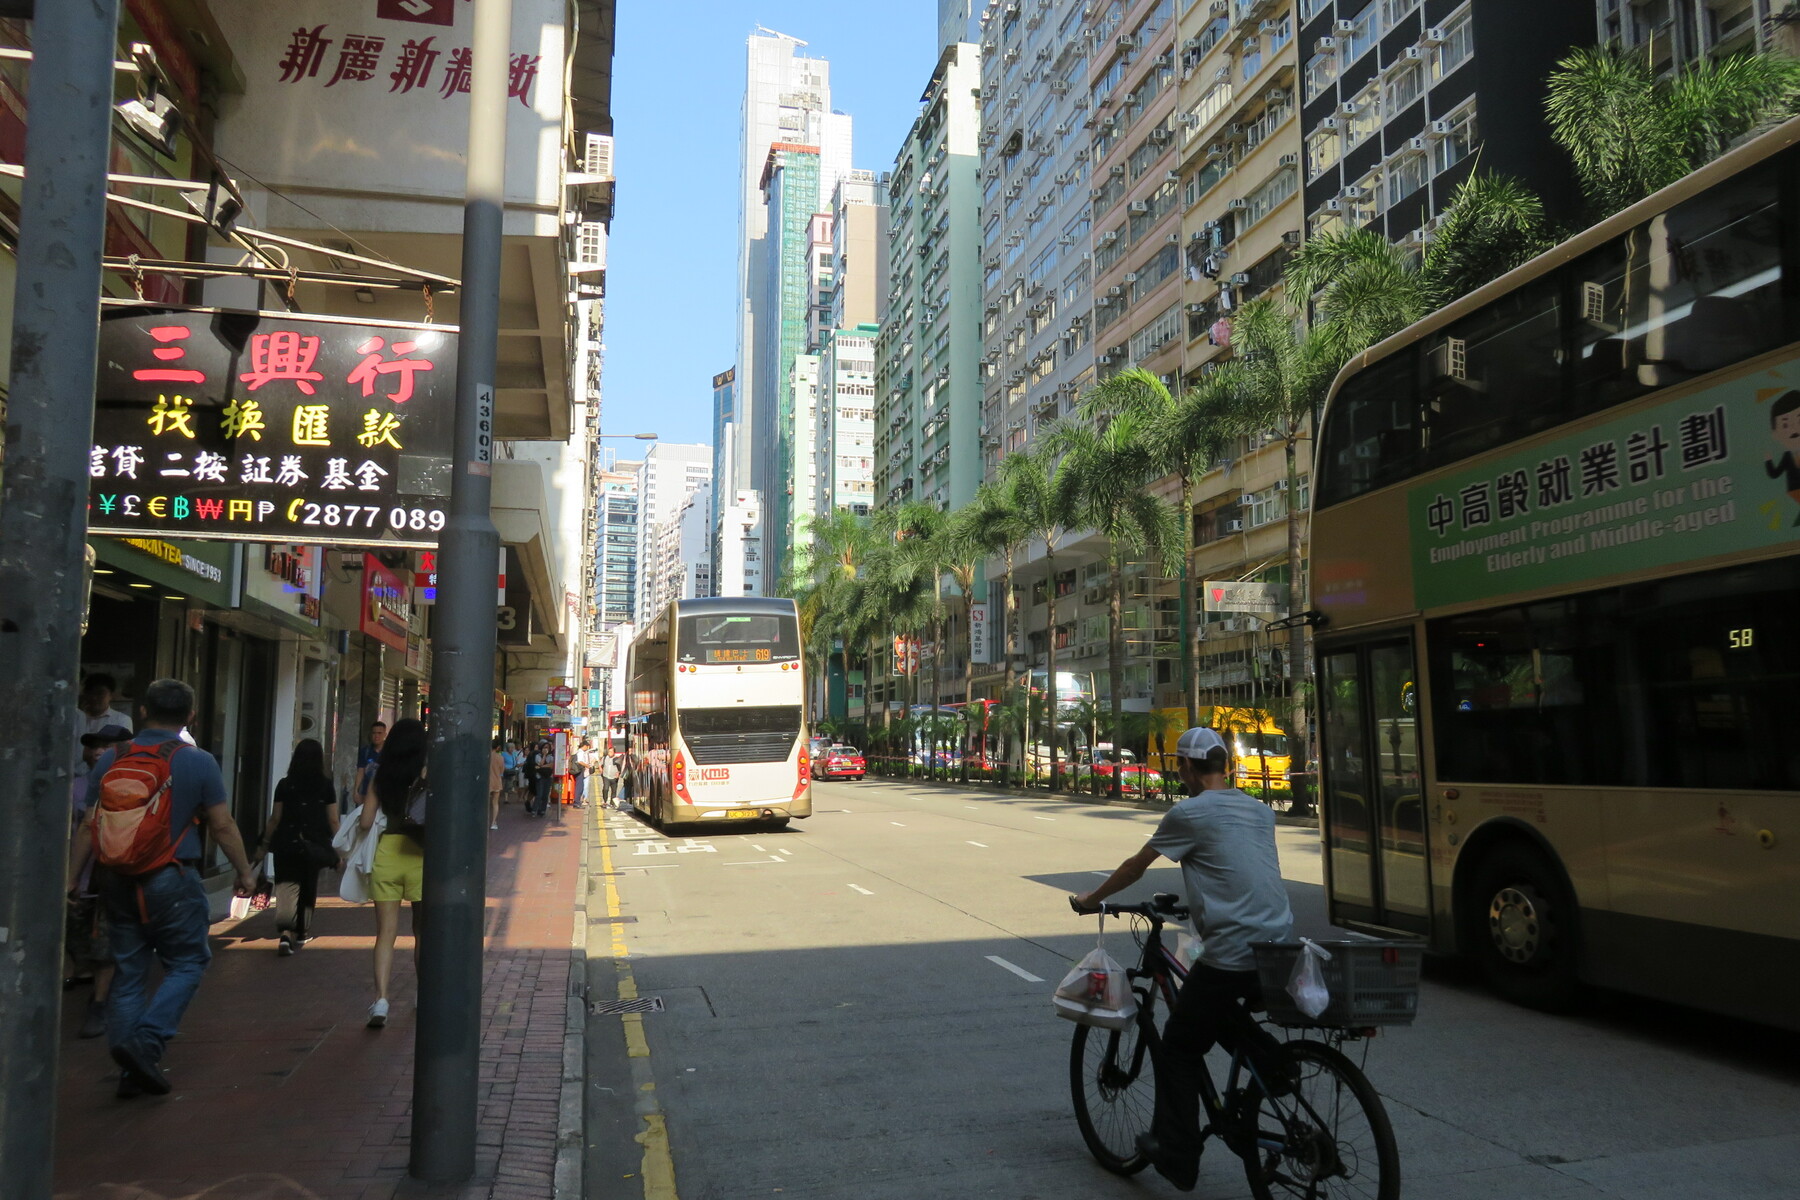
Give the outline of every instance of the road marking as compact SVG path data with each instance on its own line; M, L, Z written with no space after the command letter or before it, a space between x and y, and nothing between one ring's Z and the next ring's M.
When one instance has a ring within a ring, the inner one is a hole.
M1033 818L1043 821L1054 821L1054 818L1033 814Z
M790 849L778 847L777 852L783 855L792 855L793 851Z
M970 805L965 805L964 808L971 810L979 810L978 806Z
M998 956L988 955L987 960L1029 982L1042 984L1045 980L1014 964Z
M905 827L904 823L899 822L895 821L890 821L890 824L899 827Z
M988 846L977 841L969 840L967 844L981 848L989 848Z
M1104 877L1110 878L1113 872L1101 870L1094 870L1089 872L1089 874Z
M871 891L854 884L846 885L860 894L867 896L871 896L875 893Z
M781 864L785 864L787 860L779 856L771 856L764 859L722 863L721 865L765 865L771 862Z
M750 848L760 853L767 853L766 848L758 844L751 844Z

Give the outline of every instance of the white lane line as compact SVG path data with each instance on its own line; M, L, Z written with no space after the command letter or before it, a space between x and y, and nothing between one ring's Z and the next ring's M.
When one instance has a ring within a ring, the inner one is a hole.
M785 864L787 860L778 856L770 856L769 858L756 860L749 860L737 862L723 863L719 865L765 865L771 862L781 864Z
M977 841L969 840L967 844L981 848L990 848L985 844Z
M1037 819L1043 821L1054 821L1054 818L1033 814L1033 819Z
M895 821L890 821L891 825L899 827L905 827L904 823L899 822Z
M1100 870L1089 871L1089 874L1104 877L1110 878L1113 872Z
M760 853L767 853L766 848L758 844L750 844L750 848Z
M874 893L855 884L846 885L860 894L871 897Z
M971 810L978 810L978 806L970 805L965 805L964 808Z
M998 956L988 955L987 960L1029 982L1042 984L1045 980L1014 964Z
M784 855L792 855L793 850L782 847L777 847L777 853Z

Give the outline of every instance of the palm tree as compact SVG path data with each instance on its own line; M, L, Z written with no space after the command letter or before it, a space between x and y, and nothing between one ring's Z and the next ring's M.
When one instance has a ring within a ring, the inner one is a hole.
M1286 522L1290 616L1298 617L1307 607L1300 532L1298 446L1311 427L1340 362L1336 341L1327 328L1318 327L1295 336L1296 314L1270 299L1258 299L1243 306L1233 324L1232 341L1236 356L1208 375L1202 384L1212 401L1228 413L1239 431L1248 434L1272 433L1283 444L1288 500ZM1291 730L1305 762L1308 724L1300 673L1304 659L1304 628L1298 621L1289 627L1286 668L1292 712Z
M1761 124L1794 113L1800 93L1800 61L1778 54L1745 54L1693 62L1666 79L1657 80L1647 49L1626 51L1602 45L1578 49L1561 61L1550 77L1546 111L1553 139L1569 154L1596 221L1676 181L1722 153L1732 141Z
M1057 678L1056 671L1056 621L1055 552L1056 538L1074 521L1076 493L1074 476L1059 463L1060 456L1044 443L1032 449L1008 455L1000 464L1000 478L1006 504L1016 515L1020 528L1029 539L1041 539L1045 546L1046 586L1046 723L1050 732L1050 791L1059 791Z
M1193 592L1191 574L1194 486L1226 452L1235 435L1225 410L1214 395L1204 388L1188 390L1176 397L1160 377L1140 367L1130 367L1102 383L1083 397L1079 412L1090 420L1116 412L1132 412L1143 421L1143 437L1159 474L1177 477L1181 535L1179 628L1183 695L1188 724L1194 724L1198 704L1191 608Z
M825 679L834 642L841 647L842 665L847 686L850 667L850 650L853 640L846 628L851 619L853 590L860 566L868 551L870 532L868 520L844 510L836 510L810 523L811 545L806 560L809 565L804 577L796 582L791 568L784 590L795 597L800 611L803 643L817 664L818 677ZM796 565L802 558L797 549L795 556Z
M1176 574L1180 539L1175 510L1147 490L1161 474L1144 435L1144 421L1131 411L1112 414L1102 430L1074 422L1059 422L1047 442L1067 455L1063 469L1074 476L1076 524L1099 535L1106 545L1109 580L1108 614L1109 632L1108 656L1111 729L1121 728L1124 660L1123 635L1123 581L1126 564L1133 555L1149 559L1151 569L1166 574ZM1121 776L1115 771L1111 790L1115 799L1120 794Z
M980 485L973 500L958 515L966 513L967 535L983 554L1000 554L1003 558L1006 581L1003 618L1005 631L1003 696L1010 696L1014 685L1014 667L1017 656L1018 624L1017 615L1018 603L1015 569L1016 556L1030 537L1030 531L1009 499L1007 486L996 478ZM1002 768L1002 783L1010 764L1012 741L1008 738L1006 763Z

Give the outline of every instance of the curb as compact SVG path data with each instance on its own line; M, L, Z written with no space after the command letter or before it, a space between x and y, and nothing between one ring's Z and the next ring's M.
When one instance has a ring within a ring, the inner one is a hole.
M1137 800L1118 800L1070 791L1051 792L1046 789L1025 789L921 779L871 774L868 778L882 783L957 791L965 794L1086 804L1092 806L1122 808L1153 813L1167 812L1171 805ZM1303 817L1277 812L1273 815L1278 825L1316 829L1320 827L1319 816Z
M571 972L563 1046L561 1083L558 1112L557 1143L553 1180L553 1200L581 1200L583 1195L585 1038L587 1015L587 928L589 860L598 808L576 809L583 816L583 833L579 852L573 935L570 952Z

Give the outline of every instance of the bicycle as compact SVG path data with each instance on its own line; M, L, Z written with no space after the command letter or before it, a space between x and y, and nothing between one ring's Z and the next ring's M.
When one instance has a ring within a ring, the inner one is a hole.
M1243 1160L1251 1192L1259 1200L1280 1196L1312 1200L1349 1196L1396 1200L1401 1192L1398 1153L1389 1119L1374 1087L1340 1047L1375 1034L1375 1028L1314 1028L1325 1040L1294 1039L1284 1043L1298 1074L1293 1091L1274 1098L1241 1048L1232 1054L1222 1094L1208 1069L1200 1072L1203 1120L1201 1143L1216 1135ZM1174 894L1158 893L1148 905L1101 904L1101 914L1135 918L1132 935L1143 951L1138 966L1126 970L1139 1007L1132 1027L1118 1031L1078 1024L1071 1049L1070 1078L1077 1121L1088 1148L1103 1168L1126 1177L1143 1171L1150 1159L1136 1148L1137 1135L1150 1132L1154 1103L1154 1072L1161 1045L1154 1014L1158 996L1172 1008L1186 971L1161 941L1164 918L1186 920L1188 913Z

